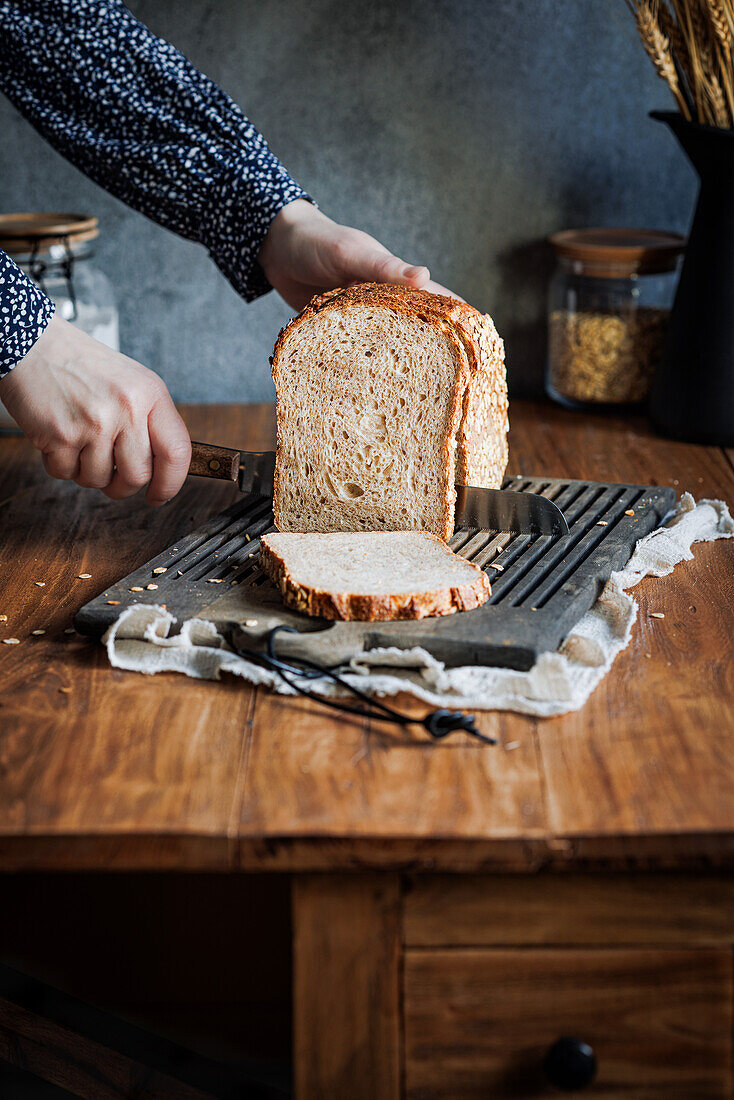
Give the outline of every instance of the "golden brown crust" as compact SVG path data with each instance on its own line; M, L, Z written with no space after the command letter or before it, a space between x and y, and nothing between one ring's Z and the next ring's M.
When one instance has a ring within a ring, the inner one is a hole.
M466 583L456 587L449 586L427 592L412 592L387 595L361 595L324 591L300 584L293 578L281 555L268 544L267 536L263 536L260 545L260 566L273 583L279 588L285 606L308 615L334 620L353 621L382 621L411 620L451 614L476 608L485 603L491 594L491 586L487 574L473 565L477 575ZM426 536L435 538L437 542L444 544L437 536Z
M503 344L490 317L473 311L462 318L459 326L471 350L469 356L473 368L464 398L463 414L458 436L456 483L497 489L501 486L508 460L508 406Z
M457 324L465 317L473 315L483 316L473 307L459 299L397 285L381 283L363 283L347 288L338 288L314 297L297 317L293 318L281 332L275 346L273 359L277 358L278 347L283 337L299 323L325 310L333 308L346 308L357 305L381 305L434 323L440 321Z

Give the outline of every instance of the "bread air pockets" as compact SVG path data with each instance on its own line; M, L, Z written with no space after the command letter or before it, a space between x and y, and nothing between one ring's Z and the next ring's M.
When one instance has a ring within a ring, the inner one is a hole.
M507 464L507 398L503 345L490 318L458 300L385 284L365 284L316 297L280 334L272 358L272 374L276 389L278 434L273 516L280 532L388 531L426 531L448 540L454 529L455 483L499 487Z

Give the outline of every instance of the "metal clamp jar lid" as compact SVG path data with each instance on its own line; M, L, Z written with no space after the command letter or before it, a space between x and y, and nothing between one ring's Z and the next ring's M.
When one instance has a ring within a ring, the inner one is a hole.
M549 239L558 260L549 295L549 346L546 385L549 396L570 407L605 406L617 407L639 404L647 397L654 371L660 358L676 284L679 258L685 246L685 238L675 233L646 229L616 227L569 230L555 234Z
M18 213L0 216L0 248L16 259L44 291L48 291L46 284L47 277L51 271L65 280L67 293L73 312L67 319L74 321L77 315L77 296L74 284L73 271L75 259L85 254L84 244L98 237L98 217L72 213L35 213Z

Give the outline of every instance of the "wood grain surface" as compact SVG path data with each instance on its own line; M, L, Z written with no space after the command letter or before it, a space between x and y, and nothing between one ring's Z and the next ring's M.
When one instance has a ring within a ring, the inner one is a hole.
M354 876L298 876L293 885L294 1031L295 1093L299 1100L348 1097L352 1100L396 1100L401 1093L400 1078L401 1067L399 1021L400 921L400 887L397 875L366 875Z
M406 951L405 965L405 1071L407 1100L501 1100L505 1097L542 1098L553 1092L543 1074L542 1063L547 1049L561 1036L573 1036L591 1045L597 1058L597 1077L589 1093L614 1099L659 1100L663 1097L684 1100L730 1096L731 951L721 949L625 949Z
M163 1100L216 1100L213 1093L196 1088L106 1046L94 1041L44 1017L4 999L0 999L0 1055L8 1064L21 1068L27 1073L84 1100Z
M412 947L483 946L604 946L635 945L720 946L730 948L734 943L734 881L719 874L648 873L569 873L564 874L461 876L424 875L408 880L403 906L403 934L405 944Z
M238 477L240 458L240 451L235 449L223 447L212 443L192 441L191 448L191 459L189 467L189 474L211 478L234 481Z
M512 714L484 714L479 722L502 742L493 749L456 737L438 746L393 728L334 717L309 702L285 700L231 680L208 684L166 674L151 679L110 669L102 646L65 632L80 605L236 498L235 486L192 477L174 503L151 511L140 497L121 503L45 476L37 453L23 440L0 438L0 616L0 775L0 867L224 868L305 870L365 867L464 870L531 869L548 865L690 865L734 860L734 629L734 543L701 544L671 578L645 581L634 591L642 609L629 646L581 712L543 721ZM510 472L665 484L734 502L734 471L725 451L656 439L642 421L582 416L546 406L513 404ZM271 406L184 408L192 436L251 451L273 447L275 418ZM405 696L399 705L425 710Z

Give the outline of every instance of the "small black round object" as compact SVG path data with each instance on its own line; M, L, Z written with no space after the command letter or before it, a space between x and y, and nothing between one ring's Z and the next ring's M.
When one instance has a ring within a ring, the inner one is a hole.
M549 1049L544 1059L543 1069L548 1082L560 1090L569 1091L577 1091L591 1084L596 1074L597 1068L596 1056L591 1046L582 1040L575 1037L566 1036L558 1039Z
M473 730L473 715L465 715L459 711L451 711L447 709L439 709L430 713L426 718L424 724L429 733L435 738L440 739L459 729Z

